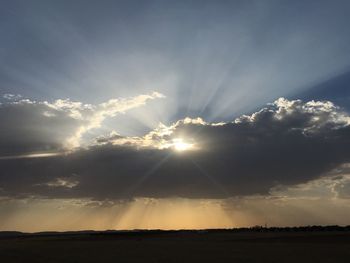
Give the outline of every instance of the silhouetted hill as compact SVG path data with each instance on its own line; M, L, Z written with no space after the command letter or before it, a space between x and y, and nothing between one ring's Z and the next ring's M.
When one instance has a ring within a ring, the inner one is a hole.
M240 228L222 229L210 229L190 230L186 229L174 230L163 230L159 229L147 230L143 229L125 230L111 230L99 231L93 230L71 231L65 231L61 232L57 231L45 231L32 233L28 233L16 231L0 231L0 237L37 236L80 236L78 235L97 236L105 235L134 236L167 234L186 233L233 233L252 232L250 233L259 232L332 232L336 231L341 232L350 232L350 225L346 226L331 225L327 226L322 226L315 225L311 226L306 226L284 227L271 227L257 226Z

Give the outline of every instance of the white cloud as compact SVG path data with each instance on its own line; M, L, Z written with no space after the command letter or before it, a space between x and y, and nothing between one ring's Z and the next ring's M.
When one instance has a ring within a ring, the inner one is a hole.
M69 109L75 118L81 119L85 122L75 131L74 135L67 139L65 146L69 149L75 148L80 146L80 140L83 134L92 129L101 127L102 122L107 118L116 116L119 113L124 113L125 111L145 105L146 101L151 100L158 98L164 98L164 95L157 92L154 92L148 95L140 95L135 97L124 99L112 99L106 102L100 104L96 106L89 105L73 104L69 104ZM64 103L62 107L67 107Z
M72 188L76 187L79 183L79 181L75 180L72 178L56 178L56 179L45 184L50 187L62 187L71 189Z
M0 144L1 148L0 152L0 156L12 157L19 156L32 156L35 154L50 152L71 150L82 145L88 145L90 142L82 142L83 135L93 129L103 127L104 120L138 107L145 105L148 101L165 97L156 91L151 93L128 98L112 99L97 105L87 104L80 102L67 99L60 99L53 102L41 101L37 101L26 99L13 100L0 104L0 120L2 124L0 128ZM7 95L12 98L14 96Z
M14 101L21 99L23 97L19 94L12 94L6 93L8 94L4 94L3 97L3 98L7 100Z

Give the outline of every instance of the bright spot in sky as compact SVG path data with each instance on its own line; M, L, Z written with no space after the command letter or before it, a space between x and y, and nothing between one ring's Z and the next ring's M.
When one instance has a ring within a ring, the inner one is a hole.
M184 139L178 138L173 140L173 147L176 148L174 149L178 151L182 151L191 150L189 149L193 148L193 144L187 143L182 140Z

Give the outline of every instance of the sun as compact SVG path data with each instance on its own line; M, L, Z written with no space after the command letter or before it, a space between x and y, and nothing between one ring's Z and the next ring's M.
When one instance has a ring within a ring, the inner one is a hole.
M180 138L178 138L173 140L173 144L172 145L176 151L185 151L189 150L193 148L193 144L184 142L184 140Z

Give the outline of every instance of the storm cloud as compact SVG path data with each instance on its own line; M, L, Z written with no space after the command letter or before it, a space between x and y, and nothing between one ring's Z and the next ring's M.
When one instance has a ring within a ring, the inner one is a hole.
M143 197L222 198L259 194L267 195L278 186L291 186L301 184L324 177L331 171L340 167L350 161L350 116L329 101L306 101L281 99L250 115L244 115L231 122L221 123L208 123L201 119L183 119L169 126L162 124L156 129L141 137L129 137L120 135L115 132L109 136L99 137L91 144L84 148L77 148L61 155L44 158L14 158L0 159L0 183L2 196L16 197L37 196L55 198L125 199ZM47 144L31 139L28 131L37 125L28 126L25 121L28 117L22 114L16 114L16 122L24 127L20 132L34 145L31 149ZM6 107L0 107L1 122L12 120L13 114L19 111L26 112L22 107L29 107L28 103L11 104L11 110ZM55 125L61 126L63 122L66 128L58 130L69 130L75 125L74 121L66 122L67 115L55 117ZM180 138L192 145L187 151L177 151L175 142ZM22 145L22 136L10 136L15 142L9 141L8 145ZM2 132L0 141L6 145L6 133ZM47 105L35 105L35 113ZM64 136L53 134L58 141ZM62 114L59 110L56 114Z

